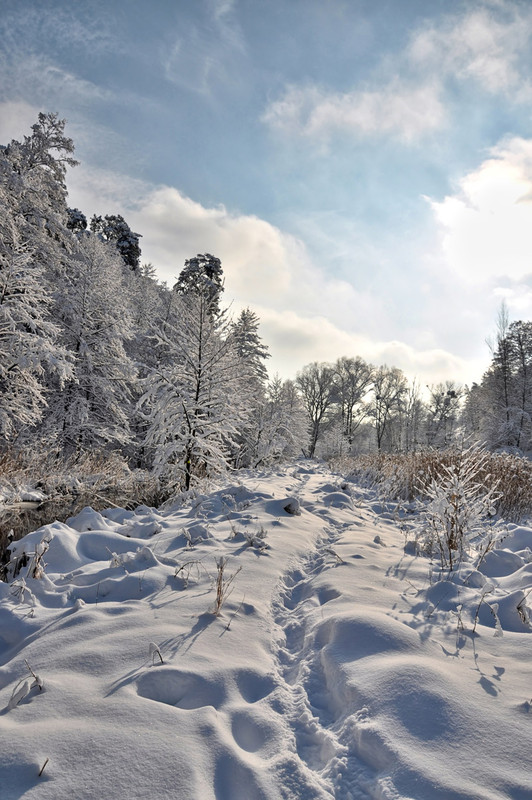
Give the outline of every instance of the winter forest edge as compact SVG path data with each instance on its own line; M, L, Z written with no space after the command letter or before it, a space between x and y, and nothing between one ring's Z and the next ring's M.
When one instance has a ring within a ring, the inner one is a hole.
M268 349L259 336L260 319L248 308L233 320L223 302L225 288L221 261L209 253L190 256L172 288L156 280L154 266L141 263L141 234L132 231L120 215L93 216L89 223L82 211L67 207L66 167L75 167L74 144L65 133L65 122L52 113L41 113L29 136L0 147L0 476L3 500L20 501L20 485L32 475L34 491L53 474L57 483L44 494L83 494L92 504L111 499L108 483L112 477L119 502L156 503L228 470L262 467L297 455L330 460L363 458L407 458L416 453L444 451L467 444L524 461L532 446L532 322L510 321L503 307L499 316L491 361L480 383L468 388L449 382L422 389L395 367L370 365L358 356L345 356L333 363L308 363L292 381L267 376ZM0 552L5 563L11 534L12 520L1 532Z

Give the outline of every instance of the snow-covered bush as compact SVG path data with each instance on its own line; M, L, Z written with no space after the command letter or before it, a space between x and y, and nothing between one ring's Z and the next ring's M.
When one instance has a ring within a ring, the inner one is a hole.
M481 477L489 457L488 453L474 447L457 451L453 464L443 466L443 472L422 489L427 498L422 505L418 523L424 548L439 555L442 569L452 570L473 549L481 560L503 535L502 521L496 518L496 505L499 499L496 483L492 482L489 487L484 484Z
M30 693L32 689L37 688L41 691L43 690L44 683L41 677L33 671L27 660L24 661L28 670L33 678L32 682L28 679L23 678L17 683L12 692L12 694L7 706L8 711L14 708Z
M48 456L36 449L33 454L19 452L12 448L0 454L0 580L7 580L7 564L11 559L10 546L29 532L56 520L66 520L88 505L97 510L113 505L129 508L134 508L140 505L159 506L173 494L173 487L145 470L132 470L118 453L92 452L82 453L64 460L56 458L53 453Z

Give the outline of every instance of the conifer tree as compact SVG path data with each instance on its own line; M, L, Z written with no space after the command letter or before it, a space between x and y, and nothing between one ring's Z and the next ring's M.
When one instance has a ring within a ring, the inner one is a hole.
M180 295L197 295L205 298L209 312L214 317L219 311L219 303L221 294L224 290L223 281L223 272L220 259L208 253L197 255L185 261L185 264L173 289Z

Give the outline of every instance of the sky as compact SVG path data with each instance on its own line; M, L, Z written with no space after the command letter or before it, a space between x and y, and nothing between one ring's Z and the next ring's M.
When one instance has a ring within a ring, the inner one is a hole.
M187 258L208 251L223 260L226 300L235 316L247 305L261 318L260 333L271 354L268 371L289 378L311 361L332 361L341 356L359 356L376 365L396 366L424 386L447 380L470 384L480 380L492 357L486 340L493 336L501 303L506 303L511 320L532 318L532 2L503 0L240 0L0 0L0 144L28 134L40 111L54 111L67 120L66 132L74 141L79 165L68 172L69 204L87 214L122 214L132 229L141 234L142 261L155 265L159 279L173 285Z

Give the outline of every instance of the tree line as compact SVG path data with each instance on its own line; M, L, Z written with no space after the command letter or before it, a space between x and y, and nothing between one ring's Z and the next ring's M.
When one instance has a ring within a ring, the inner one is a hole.
M173 288L156 280L154 266L141 263L140 238L120 215L93 216L89 222L82 211L67 207L66 167L75 167L74 146L57 114L40 114L29 135L0 148L0 434L2 446L22 453L39 451L63 460L87 451L118 452L129 466L153 470L188 489L196 478L216 474L228 467L254 467L303 452L309 456L365 450L407 450L448 445L464 429L495 447L530 448L531 428L532 324L501 322L491 366L481 382L468 390L451 383L429 387L428 398L395 367L369 365L362 358L341 358L334 364L308 364L293 381L267 377L268 350L259 336L259 318L248 307L234 320L222 306L223 272L219 258L206 252L187 259Z

